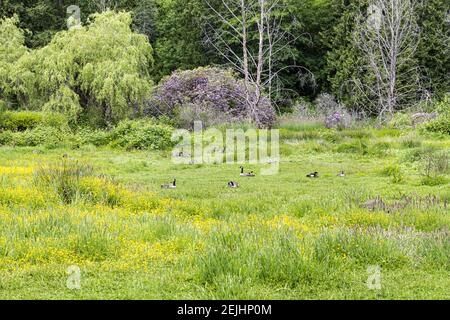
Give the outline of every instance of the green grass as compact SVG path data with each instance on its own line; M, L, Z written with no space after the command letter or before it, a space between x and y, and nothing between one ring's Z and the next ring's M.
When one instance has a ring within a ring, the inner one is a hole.
M280 171L276 176L239 177L239 165L176 165L171 163L170 152L123 151L84 146L76 150L45 150L41 153L34 152L35 148L0 148L0 299L360 299L448 299L450 250L448 236L450 221L448 207L444 209L444 201L450 202L449 172L442 173L437 184L422 175L422 157L430 149L449 153L450 139L421 137L417 133L367 129L329 131L313 124L283 124ZM94 173L74 179L56 167L64 153L69 155L69 162L92 166ZM367 267L378 264L382 269L382 290L374 291L366 287ZM81 267L81 290L71 290L66 287L67 269L71 264ZM363 205L377 196L383 200L385 208L377 207L373 212ZM177 178L177 190L162 190L159 185L170 182ZM240 189L228 189L226 183L231 180L238 181ZM305 175L313 170L320 173L320 179L308 179ZM259 173L262 166L246 164L246 170ZM416 199L408 205L402 205L406 196ZM348 175L344 178L335 176L342 169ZM64 194L65 187L71 191L69 198ZM59 178L50 183L49 176Z

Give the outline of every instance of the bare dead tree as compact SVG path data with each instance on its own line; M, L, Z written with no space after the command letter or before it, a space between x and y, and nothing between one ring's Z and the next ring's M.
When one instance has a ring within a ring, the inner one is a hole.
M117 9L118 3L118 1L116 0L90 0L90 1L94 7L95 7L98 12L104 12L108 10L113 10Z
M282 72L288 69L295 69L300 73L306 72L313 79L312 73L305 68L295 65L285 65L280 62L280 53L298 40L304 34L294 35L283 29L284 20L286 15L281 14L275 15L275 11L282 12L286 10L280 0L222 0L214 2L210 0L204 0L222 27L211 21L207 22L207 30L205 30L206 45L212 47L237 72L243 75L246 92L245 98L255 122L258 122L256 110L264 92L268 93L269 98L283 90L285 86L281 77Z
M356 45L364 56L367 62L365 68L366 74L372 77L373 81L365 82L361 79L353 79L353 83L360 94L367 98L364 103L371 104L376 110L381 121L396 111L408 106L407 101L419 94L420 90L419 73L418 66L413 63L413 57L416 51L418 43L419 31L416 21L415 4L413 0L371 0L368 10L368 16L361 15L356 30L354 40Z

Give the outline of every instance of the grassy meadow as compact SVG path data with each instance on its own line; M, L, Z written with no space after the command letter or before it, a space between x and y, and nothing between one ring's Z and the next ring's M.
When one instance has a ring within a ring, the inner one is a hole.
M193 165L172 164L170 151L129 151L85 145L76 150L23 147L0 147L0 299L450 299L450 277L449 208L450 197L448 161L450 142L449 136L423 136L414 130L374 129L328 130L318 125L283 124L280 128L280 172L276 175L260 176L260 165L245 165L246 171L256 171L256 178L239 177L239 164ZM369 266L381 266L381 290L371 290L366 284ZM68 268L74 265L80 268L81 289L67 288ZM177 178L177 190L163 190L159 185L170 182ZM226 188L229 180L238 181L240 189ZM321 173L318 179L308 179L305 174L315 171ZM346 177L336 176L343 169ZM62 170L70 175L62 178Z

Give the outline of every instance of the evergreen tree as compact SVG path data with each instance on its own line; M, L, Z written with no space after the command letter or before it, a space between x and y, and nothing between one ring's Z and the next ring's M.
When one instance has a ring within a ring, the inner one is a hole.
M212 63L213 58L205 52L205 48L202 43L204 27L204 17L208 15L205 0L193 0L189 1L181 0L156 0L157 8L157 16L155 25L156 29L156 40L154 44L156 65L155 70L155 75L158 80L164 76L169 74L178 69L184 70L193 69L199 66L204 66Z
M326 56L326 62L325 71L328 76L329 86L332 93L342 102L351 108L358 103L361 97L353 91L351 83L352 79L361 79L366 77L362 71L366 60L362 57L353 40L353 35L356 25L357 17L366 7L366 1L352 0L334 0L330 10L335 14L331 24L332 28L321 33L324 44L328 49Z
M421 35L417 53L417 57L425 78L425 83L428 84L427 89L439 99L449 90L450 50L449 46L450 42L450 2L443 0L428 0L423 2L419 8L419 26L421 29Z

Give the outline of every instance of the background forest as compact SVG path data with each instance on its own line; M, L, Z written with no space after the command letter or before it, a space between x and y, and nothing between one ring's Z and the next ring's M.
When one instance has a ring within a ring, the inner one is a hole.
M449 4L443 0L410 1L396 0L394 6L402 8L397 21L387 19L395 8L385 7L386 16L371 9L383 7L383 1L316 0L192 0L187 2L179 0L100 0L66 1L37 0L21 1L7 0L1 2L0 101L1 110L31 110L63 113L70 122L98 127L110 126L125 118L147 116L178 118L180 123L189 123L192 117L215 118L219 110L253 122L265 126L274 124L276 115L295 112L305 114L325 108L325 116L334 114L337 109L359 119L363 117L378 117L381 121L390 120L396 111L434 112L445 99L449 78ZM227 106L217 107L218 101L210 100L214 107L199 105L192 96L187 96L191 88L169 90L174 97L164 92L169 85L190 86L190 82L201 77L216 78L215 84L207 88L195 87L203 94L235 86L222 98ZM208 66L229 70L225 79L218 68L193 71L189 74L180 72ZM381 25L370 28L370 19L375 19L381 14ZM243 99L241 109L236 107L230 94ZM389 33L390 23L396 24L400 35ZM69 5L78 5L80 12L68 9ZM383 47L383 42L397 45Z

